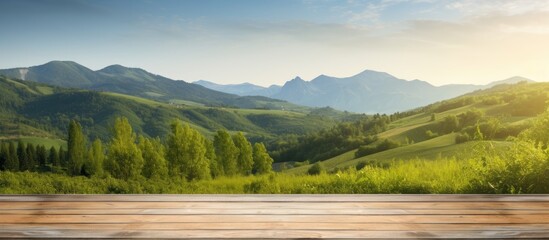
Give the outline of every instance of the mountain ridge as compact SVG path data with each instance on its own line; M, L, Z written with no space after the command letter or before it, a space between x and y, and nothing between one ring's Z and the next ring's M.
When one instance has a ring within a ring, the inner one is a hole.
M404 111L446 99L459 96L472 91L489 88L499 84L516 83L522 81L535 82L526 78L517 76L483 85L467 84L450 84L439 86L435 86L428 82L419 79L409 80L400 79L388 73L371 70L365 70L357 74L347 77L340 78L322 74L309 81L304 80L298 76L286 82L278 91L263 95L274 98L288 101L296 104L313 107L323 107L327 106L342 110L363 113L390 113ZM266 89L254 84L258 91L243 93L251 95L262 95L261 91ZM238 95L238 89L233 89L240 85L235 84L231 90L224 90ZM217 90L224 91L223 85L207 82L211 85L215 84Z
M241 96L213 90L200 85L186 82L182 80L175 80L159 75L154 74L140 68L131 68L116 64L94 71L84 66L72 61L51 61L41 65L0 70L0 74L10 77L62 87L79 88L98 91L107 91L131 95L156 100L167 102L175 102L188 101L206 105L217 106L231 106L243 108L269 108L280 109L284 108L279 100L263 99L259 101L253 98L245 96ZM286 110L289 104L284 103Z

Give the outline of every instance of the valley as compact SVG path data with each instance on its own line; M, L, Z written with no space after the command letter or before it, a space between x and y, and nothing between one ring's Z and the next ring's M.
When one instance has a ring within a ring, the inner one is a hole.
M127 144L141 144L148 141L169 150L168 140L174 133L173 120L182 122L191 129L208 143L202 147L212 146L221 129L234 138L242 132L249 145L262 144L274 161L270 173L255 176L219 174L211 161L207 170L208 174L198 178L182 179L170 173L175 166L171 155L158 155L168 166L170 174L162 178L138 177L124 178L112 171L112 163L101 168L101 174L94 174L84 168L70 174L67 158L56 164L47 158L27 167L25 171L9 173L4 166L0 176L5 181L15 181L22 177L29 179L37 178L63 185L58 188L39 188L30 180L25 183L9 183L21 188L4 188L2 192L43 193L108 193L114 183L121 192L130 193L387 193L423 192L430 193L464 193L500 191L507 192L518 187L520 192L545 192L543 186L532 188L515 186L515 179L496 189L488 187L478 177L492 177L481 174L476 166L480 158L503 162L519 147L529 146L530 151L540 154L544 147L530 144L543 143L544 139L535 136L545 118L548 98L549 84L522 82L514 84L501 84L406 111L389 114L355 114L330 108L311 108L262 97L249 97L258 107L277 102L280 108L244 108L222 104L216 106L207 101L176 100L128 93L69 88L7 77L0 77L1 90L2 122L0 134L5 149L9 149L8 143L22 144L47 150L56 149L59 154L68 154L67 133L72 122L77 122L91 150L93 138L105 144L98 156L109 161L115 120L122 118L136 135ZM407 175L411 185L421 184L423 191L411 186L401 186L393 181ZM543 174L535 171L546 169L544 157L536 162L521 162L513 164L540 164L537 170L526 174ZM484 164L481 171L497 171L501 165ZM373 176L378 176L377 185L364 188L363 181L373 184ZM74 180L84 184L76 190L63 184L74 184ZM459 179L447 179L445 174L460 175ZM153 157L142 149L143 159ZM94 159L90 155L81 160L85 162ZM200 159L216 160L204 154ZM190 170L184 176L193 176L195 170ZM345 186L338 186L338 181L344 181ZM2 163L6 164L5 150ZM186 151L196 151L193 146Z

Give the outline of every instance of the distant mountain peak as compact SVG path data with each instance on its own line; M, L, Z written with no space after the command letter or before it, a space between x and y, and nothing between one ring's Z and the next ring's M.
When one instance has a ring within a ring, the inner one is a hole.
M497 81L492 82L487 85L486 86L486 87L490 87L501 84L515 84L521 82L526 82L531 83L536 82L532 80L524 77L518 76L514 76L509 78Z
M126 73L130 71L138 71L142 73L144 73L151 74L146 71L146 70L139 68L133 68L124 66L117 64L113 64L115 65L110 65L98 71L99 72L114 74L122 74Z
M377 71L367 69L351 77L370 77L374 76L381 77L386 77L395 78L395 77L385 72Z
M289 81L306 81L301 78L301 77L297 76L296 77Z

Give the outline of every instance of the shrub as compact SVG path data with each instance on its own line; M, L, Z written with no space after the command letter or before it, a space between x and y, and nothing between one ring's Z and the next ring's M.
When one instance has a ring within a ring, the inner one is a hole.
M307 173L310 175L320 175L320 174L325 172L325 170L322 164L318 162L317 162L309 168Z
M464 143L470 141L471 139L469 135L470 134L464 133L458 133L455 137L455 143L458 144Z

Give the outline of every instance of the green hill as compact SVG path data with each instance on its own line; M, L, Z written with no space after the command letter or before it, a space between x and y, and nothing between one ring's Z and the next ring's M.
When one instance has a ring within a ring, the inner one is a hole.
M62 87L68 87L99 91L113 92L150 99L157 101L179 103L183 102L196 103L212 106L227 106L245 108L280 109L297 111L310 109L283 101L264 97L244 97L215 91L196 84L188 83L184 81L174 80L158 75L153 74L138 68L130 68L119 65L112 65L97 71L92 70L75 62L69 61L52 61L42 65L25 68L17 68L0 70L0 75Z
M329 172L341 168L353 167L360 163L365 164L383 164L393 160L450 158L454 157L465 158L474 154L472 149L485 145L492 145L497 148L508 146L512 143L505 141L509 137L516 136L530 125L530 120L547 109L548 103L549 83L519 83L498 85L489 89L478 91L455 98L439 102L406 112L379 116L380 119L386 119L386 124L372 126L379 129L375 131L370 128L364 128L350 127L348 133L341 130L348 126L367 126L358 122L343 124L334 127L330 130L339 134L312 135L307 138L302 138L300 144L289 150L282 150L282 156L285 152L309 152L313 151L319 156L332 150L306 143L330 142L333 148L341 148L345 146L349 146L354 138L372 136L376 141L364 141L360 145L355 141L353 147L346 148L339 154L320 159L303 158L299 159L291 159L287 166L296 165L300 167L291 168L285 171L292 173L306 173L313 162L320 161ZM373 149L386 139L398 146L375 153L376 150L367 150L372 153L361 156L357 149ZM296 162L308 160L305 164Z
M59 139L65 136L67 126L71 119L77 119L83 126L88 137L105 139L109 136L111 127L116 117L121 116L128 118L135 131L148 136L164 136L168 131L169 123L175 119L181 119L208 136L218 129L244 132L250 139L263 140L273 139L280 135L292 133L297 134L303 134L313 132L333 125L337 122L336 117L308 113L304 111L300 112L262 109L247 109L183 105L156 101L139 97L117 93L60 88L32 82L0 77L0 103L2 107L0 111L0 137L8 138L39 137L46 139Z

